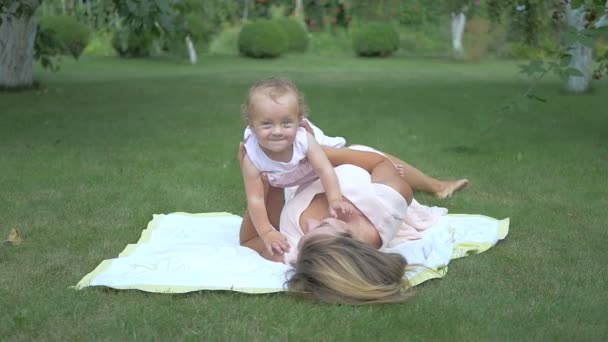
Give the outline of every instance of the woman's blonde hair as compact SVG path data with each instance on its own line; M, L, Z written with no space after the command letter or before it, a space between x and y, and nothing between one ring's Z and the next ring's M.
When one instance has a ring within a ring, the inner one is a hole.
M303 93L300 92L295 83L288 79L282 78L271 78L259 81L254 84L250 88L244 103L241 106L241 111L244 119L248 119L254 110L252 100L253 96L257 94L262 93L274 100L288 93L292 93L297 100L299 115L300 118L304 118L308 117L309 109L305 101Z
M404 277L407 263L401 254L381 252L369 245L354 238L349 233L341 233L337 236L329 235L303 240L300 246L299 254L290 278L286 281L286 286L294 294L316 299L330 303L348 304L355 305L404 302L412 296L413 292L409 283Z

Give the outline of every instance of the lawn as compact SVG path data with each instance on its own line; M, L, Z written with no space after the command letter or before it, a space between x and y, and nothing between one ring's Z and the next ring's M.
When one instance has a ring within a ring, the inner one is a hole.
M249 340L253 341L324 340L398 341L405 340L607 340L608 334L607 250L608 222L608 81L597 82L592 92L581 96L566 95L557 80L546 79L536 93L549 101L531 103L528 111L498 112L499 106L526 89L526 80L517 75L516 63L495 61L473 64L396 58L383 60L297 56L259 61L230 57L203 56L200 65L192 66L168 60L126 60L88 57L76 62L65 60L59 74L36 69L42 88L33 91L0 94L0 238L16 227L24 237L21 245L0 244L0 341L60 340ZM206 292L172 295L93 288L80 291L69 289L104 259L116 257L128 243L134 243L154 213L226 211L241 214L245 208L244 192L235 155L243 127L239 108L249 85L255 80L276 75L291 77L303 89L311 109L311 119L330 134L345 136L350 143L366 144L401 157L437 178L469 177L473 185L453 198L441 201L423 193L416 195L422 203L445 206L453 213L477 213L511 220L510 236L488 252L452 262L447 277L420 285L414 298L406 304L362 307L333 306L295 299L284 294L250 295L228 292Z

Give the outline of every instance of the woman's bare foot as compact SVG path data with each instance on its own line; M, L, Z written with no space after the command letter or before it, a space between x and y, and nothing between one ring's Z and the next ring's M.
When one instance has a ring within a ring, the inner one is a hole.
M395 166L395 170L396 169L398 173L401 178L405 178L405 168L402 164L398 163L393 165Z
M469 183L468 179L459 179L461 180L447 181L441 181L441 190L434 193L437 198L441 199L445 199L451 196L456 192L461 190L467 187Z

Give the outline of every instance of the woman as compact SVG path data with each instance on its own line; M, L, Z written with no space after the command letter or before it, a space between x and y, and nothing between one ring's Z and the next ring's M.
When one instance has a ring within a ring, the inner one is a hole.
M407 263L401 255L384 253L378 250L387 246L395 237L404 222L406 210L412 199L412 189L401 177L391 161L376 153L343 148L337 149L328 147L324 149L335 168L344 195L356 209L349 217L330 218L327 206L327 201L319 180L298 191L294 197L284 204L282 191L269 187L267 191L267 205L270 221L274 227L279 227L286 239L270 251L266 250L249 217L245 215L241 228L240 239L242 245L253 249L269 260L291 263L295 269L287 283L290 290L328 302L337 303L360 304L394 302L400 302L409 298L408 285L403 277Z

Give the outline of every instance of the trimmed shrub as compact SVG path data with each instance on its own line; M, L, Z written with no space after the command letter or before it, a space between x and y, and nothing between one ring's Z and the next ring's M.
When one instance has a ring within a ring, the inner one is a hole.
M41 32L42 30L54 36L57 42L61 45L60 49L63 54L69 54L76 58L80 56L88 44L90 32L87 26L79 22L76 18L69 16L46 16L41 18L39 23Z
M399 36L397 32L391 24L379 23L366 23L354 31L352 40L353 42L353 47L357 55L365 57L383 57L388 56L397 51L399 44Z
M275 21L263 20L257 22L249 23L243 26L238 38L238 42L239 52L246 56L256 58L272 58L280 56L288 50L288 40L287 35Z
M130 32L130 30L126 28L122 28L115 31L113 35L111 43L113 48L121 57L130 58L146 57L150 55L151 47L152 49L153 38L151 34L142 32Z
M309 43L309 39L308 32L302 24L295 20L287 18L281 18L275 20L276 22L287 35L288 43L288 51L293 52L304 52L307 50Z

